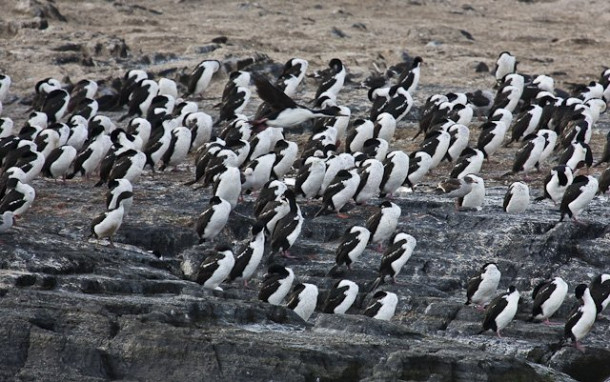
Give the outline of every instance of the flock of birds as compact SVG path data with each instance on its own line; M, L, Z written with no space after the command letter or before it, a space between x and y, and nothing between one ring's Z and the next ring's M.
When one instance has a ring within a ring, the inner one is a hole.
M340 59L331 59L328 69L317 73L321 80L310 108L293 101L309 66L307 60L291 58L273 83L262 75L242 70L231 73L222 95L216 121L192 100L203 95L222 64L214 59L201 62L191 74L186 93L179 99L177 83L164 77L155 82L144 70L128 70L114 92L100 94L96 81L85 79L65 89L57 79L48 78L36 83L33 111L21 128L8 117L0 118L0 233L10 231L16 217L24 214L31 207L36 194L30 183L36 176L69 179L100 174L96 186L107 184L106 211L91 221L91 236L111 241L133 204L133 185L148 165L153 172L180 165L194 152L195 178L186 185L201 183L201 187L213 187L208 207L197 217L196 227L201 243L217 238L245 193L257 193L251 236L237 252L222 244L209 252L202 263L182 262L183 273L209 289L218 289L224 281L241 280L246 284L256 273L266 252L269 265L258 298L275 306L285 303L306 321L317 307L318 286L306 283L295 283L294 271L274 261L274 256L292 257L289 250L299 236L305 219L298 202L313 203L321 197L321 207L312 218L333 212L344 218L343 207L353 200L358 206L378 197L387 199L404 186L413 188L442 161L456 162L448 177L438 184L437 193L456 199L456 208L482 209L486 189L480 174L485 161L490 161L501 146L520 142L510 174L524 172L526 182L513 182L505 195L503 209L508 213L524 213L531 201L527 175L545 163L555 151L562 150L544 183L544 197L560 204L561 220L567 215L575 220L598 193L604 193L610 184L610 170L605 170L599 178L588 174L594 160L589 144L594 126L610 100L610 69L603 72L600 79L569 94L554 87L554 79L545 75L530 76L518 73L516 58L507 52L500 53L495 71L497 91L438 94L429 97L421 109L418 135L424 134L419 149L409 154L399 149L389 150L397 125L411 111L419 82L422 59L417 56L410 64L393 67L383 76L371 80L368 95L371 105L369 116L351 121L350 109L337 103L347 72ZM395 232L402 212L399 206L385 199L364 226L352 225L345 232L336 251L336 263L329 273L332 277L343 265L349 269L371 242L383 253L377 278L362 292L357 283L344 278L334 284L321 311L341 315L373 294L364 315L389 321L395 312L399 296L379 288L389 276L393 282L416 248L417 240L406 232ZM506 293L494 298L501 276L495 263L488 263L468 283L467 302L486 309L482 330L492 329L498 334L515 317L520 294L512 285ZM577 344L591 329L597 317L610 302L610 274L601 274L588 285L577 285L575 295L583 303L569 315L564 334ZM547 321L560 307L569 291L566 282L557 277L534 288L532 320ZM303 148L285 137L284 131L309 122L313 131ZM129 111L116 122L130 119L123 129L98 111L123 109L126 105ZM251 99L251 82L262 101L253 118L242 114ZM11 84L10 76L0 74L0 113ZM471 126L476 117L484 119L475 145L471 147ZM610 161L609 143L596 165Z

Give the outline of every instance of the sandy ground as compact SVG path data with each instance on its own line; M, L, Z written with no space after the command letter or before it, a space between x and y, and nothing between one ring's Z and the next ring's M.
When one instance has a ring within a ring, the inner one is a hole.
M4 1L0 23L0 72L12 75L14 101L20 101L32 94L35 83L48 76L75 82L83 78L101 79L122 76L126 69L140 67L153 73L174 68L188 73L201 59L218 59L224 61L263 54L281 63L296 55L310 61L310 72L323 68L333 56L342 59L357 83L368 76L375 65L382 68L401 62L403 53L424 58L420 90L413 96L419 106L431 93L491 88L495 80L489 73L477 73L474 68L482 61L492 69L497 55L506 49L518 57L520 71L531 74L550 74L556 79L556 86L566 89L597 79L607 63L607 53L610 49L610 2L602 0L583 2L565 0L532 2L476 0L470 1L428 0L392 1L304 1L296 3L281 1L246 2L177 0L105 1L58 0L53 3L67 21L59 21L48 9L48 3L42 0ZM365 89L354 86L339 95L339 102L348 106L357 106L355 116L362 116L368 108ZM15 103L5 106L5 113L19 123L25 118L27 107ZM225 72L216 77L206 96L210 98L219 97L226 78ZM303 100L311 99L317 85L309 79L299 96ZM212 46L211 39L226 35L228 42L207 53L198 53ZM48 29L35 29L41 22L35 15L41 12L47 12ZM512 161L514 148L499 155L501 162ZM203 110L215 116L211 101L201 104ZM399 139L395 144L411 151L415 146ZM128 48L126 58L117 53L123 41ZM249 110L253 111L259 102L254 99ZM594 143L594 149L599 152L601 143ZM85 60L94 66L82 65Z

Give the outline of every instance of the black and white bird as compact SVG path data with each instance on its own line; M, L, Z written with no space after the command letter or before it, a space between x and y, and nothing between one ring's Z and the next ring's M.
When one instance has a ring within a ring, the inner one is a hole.
M377 291L373 296L373 302L364 310L364 315L377 319L386 321L390 321L393 316L394 316L398 302L398 297L395 293L383 291Z
M298 155L298 146L296 142L291 141L287 141L283 139L277 142L275 146L274 151L276 154L276 159L272 171L273 176L278 179L283 179L286 174L291 170L293 164L296 160Z
M561 306L568 292L568 284L560 277L555 277L554 279L541 282L535 287L532 293L532 297L533 303L531 320L545 321L543 322L549 326L550 322L549 319Z
M108 238L111 247L114 247L114 243L112 237L118 230L123 222L124 214L124 200L118 202L118 206L115 208L102 213L95 218L93 220L90 227L91 231L91 236L95 236L96 239Z
M0 118L0 139L15 135L18 135L18 130L17 132L15 128L16 126L11 118L5 117L7 118Z
M213 196L217 196L230 203L232 210L236 207L241 191L241 173L238 168L229 166L224 169L216 178L212 192Z
M118 107L128 104L130 95L140 82L148 78L148 74L143 70L137 69L133 69L126 72L123 78L119 98L117 102Z
M103 133L91 138L89 143L77 156L73 163L73 171L66 177L71 180L75 175L79 173L87 179L99 166L102 159L105 157L112 145L112 142L109 136Z
M420 56L416 56L413 60L410 68L402 73L401 74L397 82L399 84L411 93L414 93L417 89L419 83L421 66L423 60Z
M286 95L293 97L296 95L297 89L304 77L308 67L308 61L300 58L290 58L285 64L281 74L277 79L276 82L277 87L283 90Z
M558 160L558 164L562 165L566 165L570 167L574 171L578 168L584 164L587 167L591 167L593 163L593 156L592 151L589 145L585 143L581 142L574 142L569 145L560 155Z
M383 112L377 116L374 124L373 135L374 138L380 138L385 140L389 143L392 141L396 127L397 120L393 117L393 115L387 112Z
M325 213L329 208L336 212L339 217L344 218L348 216L339 212L355 194L360 183L360 177L356 171L340 170L329 185L325 190L322 197L323 203L322 208L313 216L316 217L323 213Z
M305 321L307 321L313 313L316 307L319 292L316 285L308 283L297 283L287 297L287 308L291 309Z
M341 241L335 252L335 264L328 274L331 275L335 274L344 263L350 271L351 269L351 264L357 261L360 256L364 251L370 238L370 232L367 228L355 225L347 229L342 236Z
M151 104L154 97L157 96L159 88L158 84L153 80L145 79L138 82L130 94L128 102L129 106L129 111L118 120L119 122L135 115L143 117L147 115Z
M450 134L444 131L438 131L428 135L421 145L421 150L427 153L431 156L432 160L431 159L430 169L437 167L446 155L450 144L451 138Z
M296 203L295 195L291 189L287 189L278 199L268 201L260 212L256 214L257 221L263 225L266 234L269 238L273 234L275 227L279 220L286 216L292 209L295 213L298 207Z
M461 154L451 172L450 175L451 178L463 178L469 174L476 174L480 173L484 160L484 155L482 151L478 149L467 147Z
M538 128L539 124L542 114L542 107L537 105L531 105L521 113L517 118L515 123L512 128L511 138L506 144L506 146L513 142L518 141L527 136L533 133L535 133Z
M318 101L322 96L326 96L330 98L335 102L338 94L343 87L347 71L341 60L337 58L332 58L328 65L329 67L326 73L316 91L314 103Z
M600 315L604 310L610 303L610 274L600 274L593 279L589 285L590 291L592 297L595 302L597 314Z
M443 195L447 197L462 198L463 197L472 191L472 184L476 181L471 176L467 175L462 178L448 178L438 183L436 190L437 193Z
M363 148L366 141L374 137L374 131L375 127L374 123L370 120L366 119L356 119L352 124L352 126L348 132L346 139L346 143L345 148L346 152L353 153L362 151Z
M293 270L290 268L282 266L278 264L273 264L268 269L264 277L258 296L259 300L275 305L281 305L284 299L289 293L295 278Z
M402 232L396 234L392 240L392 244L388 247L382 256L378 272L378 276L371 286L370 291L375 290L378 286L384 282L386 277L390 276L393 283L397 283L396 278L406 263L412 255L417 243L416 239L412 236Z
M221 245L211 251L199 267L196 282L202 285L206 289L222 291L219 285L228 277L235 263L234 256L231 247L225 245Z
M328 156L326 160L326 169L320 190L318 195L322 196L328 187L333 181L337 175L341 170L352 170L355 166L355 160L353 155L348 153L340 153L340 154Z
M214 125L217 126L223 122L227 121L231 121L241 114L250 101L251 91L248 86L237 86L232 88L232 89L220 107L220 111L219 116Z
M192 141L191 140L191 130L183 126L179 126L171 130L171 138L167 149L161 158L162 164L159 170L163 171L167 167L173 166L175 170L177 167L186 157L190 149Z
M188 90L184 97L192 95L199 96L207 89L211 81L213 75L219 70L220 66L220 62L216 60L205 60L200 62L190 75L188 85Z
M536 132L537 135L542 135L545 139L545 145L539 159L539 165L544 163L547 159L553 152L555 148L558 137L557 133L554 131L546 129L541 129Z
M593 176L580 175L575 177L572 184L568 186L561 200L560 209L561 216L559 222L563 221L565 215L578 222L577 218L585 209L592 200L596 194L598 189L598 180Z
M242 190L247 192L256 191L262 188L264 184L268 182L272 174L273 168L277 158L277 154L273 153L268 153L255 159L249 163L243 171L244 181L242 184Z
M532 171L534 168L539 169L540 158L545 147L546 141L544 137L540 135L533 134L524 138L525 144L516 152L511 173L514 174L524 171L525 173L525 178L528 179L528 172Z
M365 226L371 232L369 243L374 243L378 244L377 250L381 251L383 243L392 236L398 224L398 221L401 214L401 208L393 202L385 201L378 206L380 207L378 211L367 219Z
M22 182L21 179L9 177L6 183L6 189L5 194L0 201L0 215L9 210L16 217L23 215L31 206L34 201L36 194L34 188L27 184Z
M265 236L263 224L254 224L251 230L251 237L247 243L242 246L235 256L235 263L229 275L229 280L234 280L238 279L243 281L245 287L248 287L248 282L256 272L262 259L265 249Z
M106 206L107 210L113 210L117 208L122 204L124 209L124 215L128 214L132 206L133 202L133 188L131 183L129 180L121 178L109 181L108 186L108 191L106 194Z
M259 97L269 104L271 112L263 116L257 120L251 122L255 129L259 131L268 127L288 128L293 127L313 118L326 117L341 116L341 109L335 106L331 106L324 109L317 110L298 105L293 99L287 96L284 92L273 85L263 77L257 76L255 79L255 84Z
M96 81L88 79L82 79L76 83L70 92L70 100L68 108L68 112L73 112L83 100L94 100L99 87Z
M466 175L471 178L472 183L472 187L471 191L464 196L457 199L457 204L459 208L465 208L477 210L481 210L485 200L485 195L486 193L484 181L482 178L472 174Z
M116 179L127 179L129 182L134 183L138 180L143 170L146 163L146 155L141 151L133 149L128 150L120 153L116 159L108 176L108 182L112 181Z
M276 223L270 238L271 255L269 259L270 261L272 259L274 254L279 253L284 257L290 258L294 257L290 255L289 250L298 238L301 232L304 220L301 210L295 201L294 194L289 199L290 209L288 213L280 219ZM292 193L289 189L285 193L289 192Z
M493 72L496 80L498 84L502 82L506 75L516 72L518 63L515 57L511 53L507 51L502 51L499 55L496 61L496 66Z
M198 150L203 144L209 142L212 136L213 122L212 117L206 113L198 111L186 114L182 121L183 125L190 129L191 133L191 141L190 150Z
M409 156L404 152L400 150L396 150L389 153L383 162L383 174L379 188L380 188L380 197L384 197L387 195L392 195L405 181L408 175L409 169Z
M4 102L5 101L11 86L12 81L10 76L6 74L0 74L0 102Z
M60 89L55 89L46 95L42 107L40 111L46 114L48 118L48 122L53 123L61 120L67 111L70 98L70 94L66 90Z
M57 179L58 178L63 178L64 180L71 165L77 155L77 151L74 147L65 145L57 148L50 152L50 153L46 158L45 163L41 171L44 176Z
M405 181L408 186L412 189L429 171L432 163L432 156L426 152L422 150L412 152L409 156L409 170L407 178Z
M542 200L549 197L555 204L561 202L561 201L566 190L572 183L574 178L572 169L565 165L560 165L552 168L550 172L544 180L544 195L536 200Z
M501 146L508 128L507 124L503 121L488 121L481 126L482 129L477 142L477 149L482 151L487 159L497 151Z
M306 199L311 199L317 195L323 182L326 169L326 165L323 159L313 156L307 158L303 166L300 168L296 178L295 187L295 193L301 195Z
M523 182L513 182L509 187L504 197L503 206L504 212L511 214L517 214L522 213L526 211L529 205L530 201L529 188L527 184Z
M495 294L501 278L501 273L495 263L487 263L482 266L478 275L469 279L467 285L467 300L465 305L475 304L477 308L482 310L491 300Z
M360 177L360 181L353 198L356 204L360 204L365 203L372 198L378 196L380 192L380 187L383 176L384 170L383 164L378 159L367 159L360 164L358 171Z
M597 311L595 302L592 297L589 289L586 284L579 284L575 290L575 295L578 300L582 301L581 305L572 310L567 319L564 329L564 339L571 339L573 342L576 348L584 352L584 347L580 344L580 340L586 336L591 330L596 319Z
M356 299L359 291L359 287L355 282L348 280L340 280L333 285L324 303L322 311L325 313L336 314L345 314L350 307L352 306Z
M470 135L470 129L465 125L456 123L448 127L447 131L450 136L450 140L446 155L443 159L450 161L450 162L456 160L461 156L463 152L468 146Z
M389 98L381 110L381 114L388 113L395 119L395 123L401 121L410 111L414 103L412 96L402 85L396 85L391 87L388 94ZM378 114L374 116L376 121L379 115Z
M196 230L200 239L200 244L208 240L213 240L220 233L227 223L231 209L230 203L214 195L209 202L209 207L204 210L199 216L196 223Z
M262 188L253 206L254 216L258 217L265 208L267 204L273 201L278 201L283 196L285 192L288 188L284 182L277 180L269 180Z
M501 330L505 328L513 319L517 312L520 296L519 292L512 284L503 295L494 298L486 309L486 310L483 322L483 328L480 334L490 329L496 332L497 336L501 338Z

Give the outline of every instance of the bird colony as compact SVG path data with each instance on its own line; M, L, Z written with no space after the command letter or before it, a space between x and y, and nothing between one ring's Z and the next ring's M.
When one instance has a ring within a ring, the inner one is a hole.
M417 251L418 238L397 229L405 214L392 198L409 198L411 192L447 197L458 215L485 208L485 171L501 147L514 147L514 162L503 177L523 177L508 187L502 206L506 214L526 214L535 194L559 206L558 221L573 220L562 224L580 224L589 203L610 186L610 168L594 177L592 169L610 161L610 134L604 152L594 156L590 146L592 133L610 98L610 70L604 71L599 79L569 92L556 88L552 77L543 74L531 75L518 72L516 58L508 52L500 53L488 90L469 89L420 99L417 94L423 60L420 56L394 67L367 84L370 107L365 113L352 114L349 100L340 96L349 70L339 58L330 59L328 67L315 73L319 84L314 96L302 94L301 84L308 71L308 60L297 58L288 60L278 78L241 70L230 73L222 94L208 94L208 88L223 69L222 62L206 59L193 69L186 87L167 78L154 78L142 69L128 70L120 80L120 89L114 95L100 94L96 80L84 79L69 87L52 78L41 79L34 87L35 100L23 126L12 122L25 116L0 115L0 233L9 238L17 218L36 219L28 210L34 203L43 203L30 183L38 176L65 182L65 188L76 181L107 188L105 202L99 215L91 218L90 235L100 243L106 238L113 247L113 237L132 208L139 208L134 201L134 186L141 177L163 178L162 171L193 162L192 180L183 187L211 188L207 207L192 219L201 244L196 248L207 255L201 263L185 259L181 268L185 277L200 284L203 288L221 291L230 283L247 287L254 279L259 300L275 305L284 305L307 321L315 310L332 314L360 313L378 320L392 320L400 297L382 288L387 282L399 283L401 271ZM579 303L565 321L564 340L571 340L578 348L610 301L610 275L601 273L588 283L570 286L559 276L541 283L533 290L531 321L548 323L567 298L571 289ZM324 300L317 285L302 282L288 265L292 261L308 261L290 254L290 248L298 241L305 219L341 219L369 204L377 209L363 224L348 226L336 247L334 264L325 276L334 280ZM497 290L502 274L498 265L490 261L469 280L464 295L466 303L481 311L482 332L492 329L497 335L513 321L522 297L513 285L504 292ZM253 201L251 233L239 247L215 242L244 198ZM415 104L419 105L418 130L413 136L420 148L407 153L392 140ZM348 277L367 249L381 253L376 278L359 285ZM433 193L417 186L444 160L453 164L451 172L441 179ZM10 99L11 73L0 74L0 103ZM309 136L299 144L288 139L293 130L306 126ZM204 96L218 99L215 109L201 110L199 102ZM528 185L533 179L545 176L543 189L537 192ZM254 115L245 115L246 106L255 99L258 94L259 104ZM124 115L115 121L103 113L121 111ZM305 216L302 205L314 206L315 213Z

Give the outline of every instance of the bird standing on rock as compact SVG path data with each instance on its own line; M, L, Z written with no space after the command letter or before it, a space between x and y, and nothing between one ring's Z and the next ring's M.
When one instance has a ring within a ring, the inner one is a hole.
M394 237L391 244L382 256L379 269L379 275L368 292L371 292L377 288L380 284L384 282L387 276L391 277L393 283L397 283L396 278L403 267L410 258L417 244L416 240L413 236L399 231Z
M495 298L489 305L486 310L483 322L483 328L480 334L490 329L496 332L497 336L501 339L501 330L505 328L513 319L517 312L520 296L519 292L515 287L511 285L506 293Z
M562 222L566 214L576 222L579 222L577 218L584 210L592 200L597 192L598 188L598 182L596 178L590 175L588 176L580 175L575 177L573 183L568 186L562 198L560 208L561 216L559 221Z
M373 296L374 301L368 306L364 312L364 315L377 319L386 321L390 321L395 314L396 308L398 301L398 296L394 293L383 291L377 291Z
M198 218L196 224L196 230L200 239L200 244L208 240L213 240L220 233L227 223L231 209L230 203L214 195L209 201L210 205Z
M582 305L572 310L567 319L564 329L564 339L571 339L573 342L575 347L584 353L585 349L580 343L580 340L588 334L592 328L595 321L597 312L595 302L592 297L589 289L586 284L579 284L575 290L575 295L578 300L582 301Z
M359 288L357 284L350 280L341 280L335 283L329 292L328 296L325 301L322 311L325 313L338 314L345 314L348 309L352 306L355 301L358 294Z
M560 277L556 277L552 280L544 281L535 287L532 293L533 304L531 320L543 320L545 324L549 325L550 323L549 319L561 306L568 292L568 284Z
M529 188L526 183L520 182L514 182L509 188L504 198L503 206L503 210L508 213L523 213L527 208L529 204L530 200L529 192Z
M328 274L331 275L337 271L341 265L345 264L350 271L351 269L351 264L355 262L364 251L368 243L370 236L370 232L367 228L359 226L352 226L346 230L341 239L341 242L335 251L336 259L335 264Z
M496 263L485 263L480 270L480 274L468 280L467 291L467 300L465 305L469 305L473 302L477 307L477 309L482 310L493 297L499 284L501 273L498 269Z
M231 247L226 245L220 245L206 257L200 266L196 281L197 283L202 284L205 289L222 291L219 285L228 277L235 263L235 261Z
M272 264L265 275L257 298L262 301L267 302L273 305L281 305L283 300L289 292L292 286L295 277L292 269L278 264Z
M112 237L120 227L123 221L124 213L124 200L121 200L115 209L109 210L97 216L91 223L91 236L95 236L98 239L108 238L111 247L114 247L114 243Z
M317 304L318 292L317 286L307 283L298 283L293 289L287 297L287 307L291 309L306 322L314 311Z
M377 250L381 253L383 242L390 238L394 232L398 224L398 220L401 214L401 208L393 202L385 201L380 204L380 208L377 212L367 219L366 224L366 228L370 231L371 235L369 241L371 243L377 243L378 245Z

